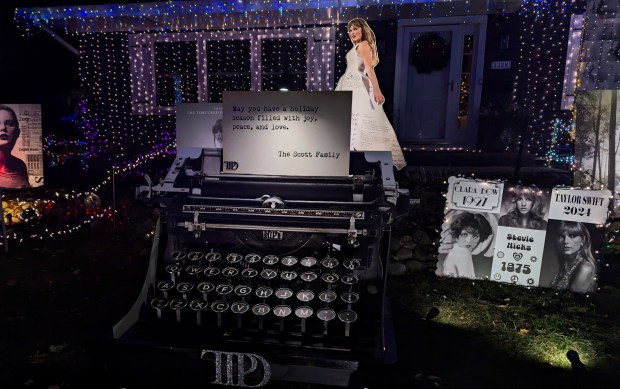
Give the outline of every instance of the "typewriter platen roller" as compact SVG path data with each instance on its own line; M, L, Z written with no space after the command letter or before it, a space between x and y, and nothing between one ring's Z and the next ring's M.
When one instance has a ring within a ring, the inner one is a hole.
M162 206L162 214L158 223L147 276L140 295L131 310L113 327L113 345L124 350L124 355L139 356L149 363L161 365L158 371L173 368L206 384L260 388L274 382L289 382L351 387L363 381L364 366L384 363L395 355L385 294L386 272L391 222L408 211L409 194L395 182L390 152L351 152L349 177L327 177L258 176L219 174L219 153L205 150L199 158L177 157L165 178L157 186L141 188L141 192Z

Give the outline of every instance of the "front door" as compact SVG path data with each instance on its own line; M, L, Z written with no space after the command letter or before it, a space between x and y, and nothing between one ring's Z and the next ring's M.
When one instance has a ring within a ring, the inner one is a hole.
M482 36L486 26L486 17L476 18L474 25L469 18L466 24L458 18L434 18L430 23L425 20L401 21L399 28L397 57L395 95L395 111L394 120L400 142L406 145L444 145L468 147L475 147L477 140L477 125L480 100L483 55L484 51Z

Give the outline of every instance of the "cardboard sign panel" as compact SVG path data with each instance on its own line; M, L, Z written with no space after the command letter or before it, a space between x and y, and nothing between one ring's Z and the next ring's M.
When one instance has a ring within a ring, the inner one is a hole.
M5 170L0 176L0 189L19 189L31 187L41 187L44 183L44 172L43 161L41 104L0 104L0 152L4 154Z
M492 194L500 185L493 181L486 182L450 177L449 182L448 204L442 229L436 275L475 279L483 279L525 286L541 286L581 293L590 293L595 290L598 271L598 263L593 254L603 242L604 232L598 226L605 223L611 194L609 190L591 190L568 188L545 189L534 186L504 185L498 199L493 196L486 198L484 194ZM478 199L479 205L472 207L471 197Z
M223 94L224 137L223 158L223 173L265 175L318 176L347 176L349 172L351 117L351 92L278 92L228 91Z

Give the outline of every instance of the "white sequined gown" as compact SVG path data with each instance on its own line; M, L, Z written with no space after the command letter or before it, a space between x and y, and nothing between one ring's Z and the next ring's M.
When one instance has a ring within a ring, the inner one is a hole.
M391 151L394 165L399 170L406 166L404 156L394 130L381 105L377 104L374 99L373 88L369 79L365 72L365 67L362 57L357 51L357 44L346 54L347 67L345 72L339 80L335 91L352 91L351 145L351 150L370 151Z

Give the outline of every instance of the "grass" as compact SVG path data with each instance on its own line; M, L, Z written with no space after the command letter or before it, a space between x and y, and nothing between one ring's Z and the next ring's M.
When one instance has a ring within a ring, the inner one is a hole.
M393 276L389 283L389 293L393 300L412 317L424 318L432 307L439 308L439 314L432 321L443 329L443 334L450 334L450 329L459 331L458 336L465 334L475 340L475 347L482 347L499 360L509 358L525 363L532 363L550 368L570 369L571 365L565 354L570 350L577 351L582 362L607 380L619 377L617 370L620 360L617 353L620 348L620 316L615 312L607 312L598 306L606 306L611 308L613 304L600 304L605 300L617 301L620 294L616 288L606 288L591 297L545 289L531 288L500 284L492 281L474 281L462 279L440 278L431 273L420 272L401 276Z

